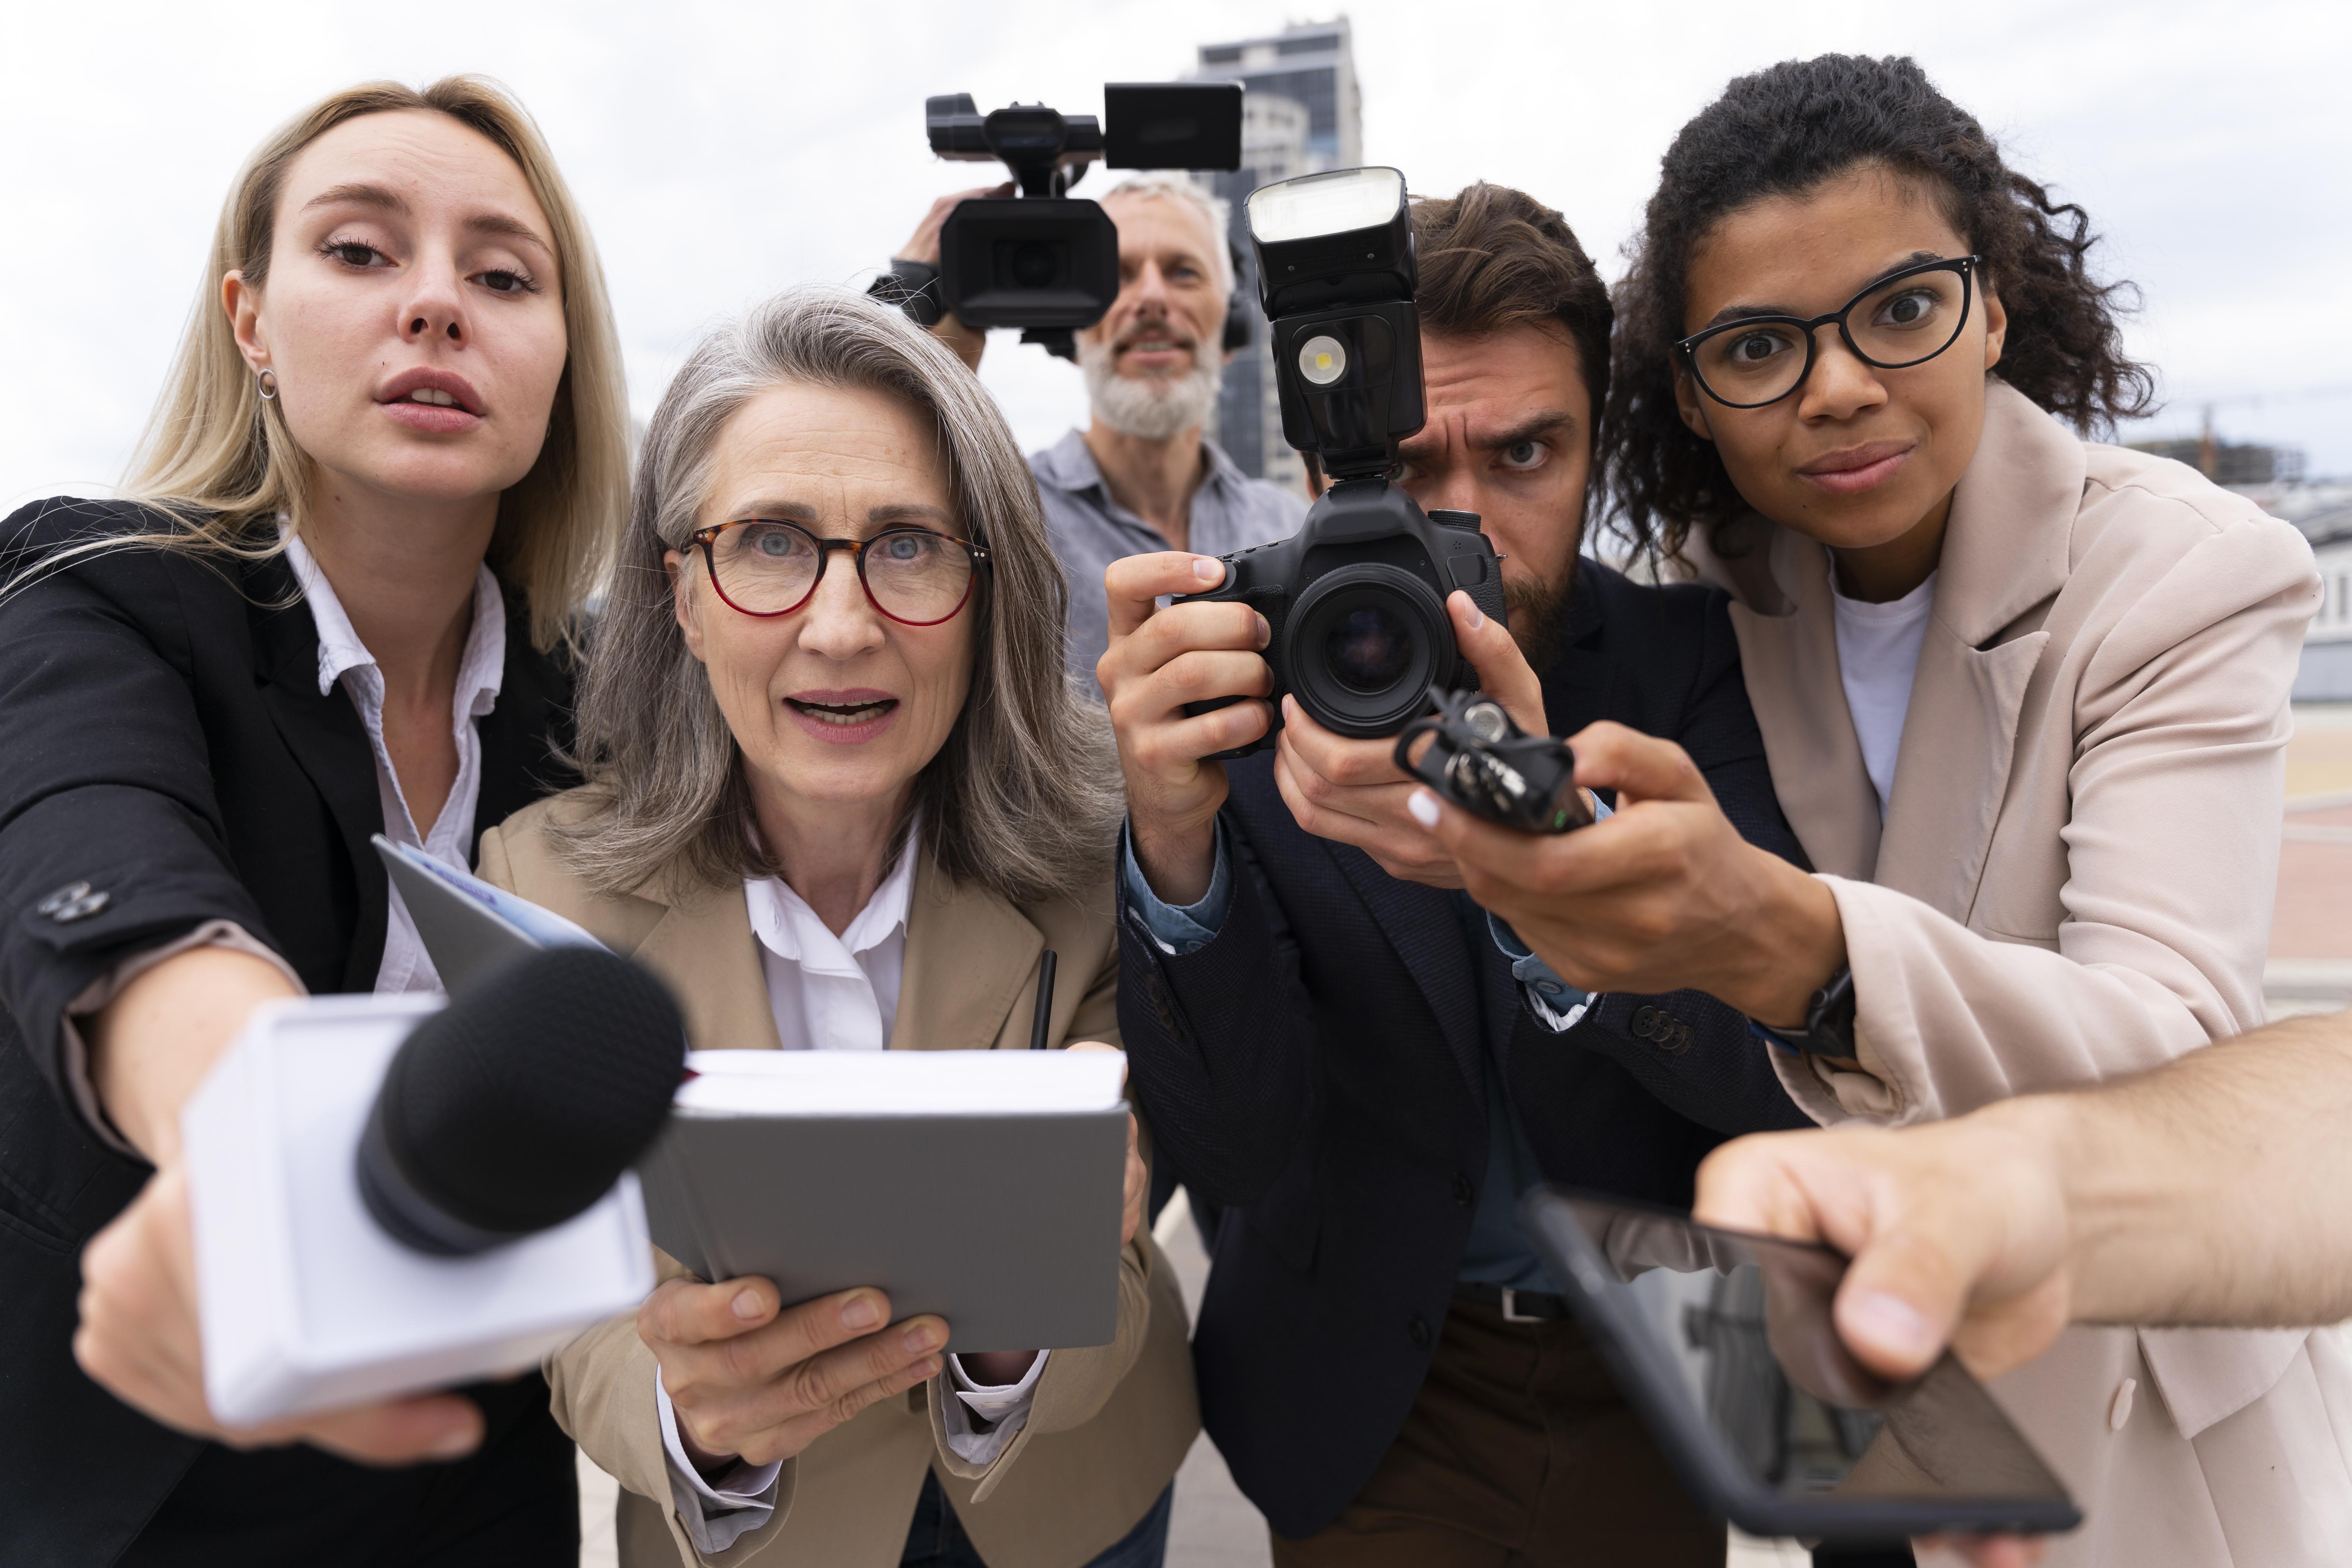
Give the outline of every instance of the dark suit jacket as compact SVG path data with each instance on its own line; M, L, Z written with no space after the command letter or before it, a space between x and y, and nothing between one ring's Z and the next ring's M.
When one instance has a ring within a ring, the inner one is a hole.
M1295 824L1264 753L1232 765L1223 821L1237 857L1231 907L1216 939L1184 957L1163 952L1132 910L1122 912L1121 1024L1135 1085L1165 1160L1192 1191L1225 1208L1193 1345L1203 1420L1242 1488L1284 1535L1307 1536L1330 1521L1359 1491L1400 1429L1427 1371L1487 1167L1486 1063L1505 1061L1505 1085L1546 1177L1664 1204L1688 1205L1696 1163L1727 1134L1811 1124L1790 1103L1741 1016L1701 994L1607 998L1562 1037L1528 1016L1500 952L1464 926L1448 894L1390 878L1360 850L1309 836ZM1561 652L1543 679L1548 716L1558 734L1607 718L1683 744L1745 837L1792 859L1800 853L1776 805L1721 593L1695 587L1645 588L1589 560L1580 562Z
M152 1168L101 1143L71 1106L63 1078L62 1018L70 1000L123 959L215 919L229 919L284 956L313 993L371 991L385 940L388 882L367 838L383 826L372 747L355 709L341 690L319 693L315 625L282 558L257 565L132 548L72 564L0 602L0 1555L10 1566L130 1562L573 1563L578 1529L571 1446L553 1425L538 1374L479 1393L490 1436L478 1457L452 1466L366 1469L301 1447L244 1455L167 1430L114 1399L84 1375L71 1355L81 1248L141 1189ZM570 674L529 644L527 615L510 600L505 674L496 710L478 722L484 761L475 833L573 779L550 748L569 739ZM0 583L61 543L167 524L127 503L50 500L0 523ZM93 893L57 913L41 909L54 890L81 882Z

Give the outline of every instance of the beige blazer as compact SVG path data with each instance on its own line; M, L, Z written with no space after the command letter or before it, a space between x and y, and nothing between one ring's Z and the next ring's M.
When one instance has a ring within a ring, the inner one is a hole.
M947 1447L940 1411L944 1377L865 1411L785 1464L774 1516L718 1556L698 1554L676 1511L654 1398L657 1364L625 1316L591 1330L547 1362L556 1420L623 1489L615 1521L624 1568L753 1563L845 1568L896 1568L926 1469L935 1472L974 1544L993 1563L1076 1568L1124 1536L1170 1485L1199 1427L1184 1308L1171 1271L1146 1232L1123 1252L1116 1338L1109 1346L1056 1351L1041 1376L1027 1424L990 1466L971 1467ZM1039 956L1049 946L1060 956L1049 1037L1121 1043L1116 1016L1117 941L1108 878L1093 899L1018 910L993 894L953 882L927 859L919 865L910 904L903 982L889 1049L1026 1048ZM479 874L572 920L672 983L697 1048L780 1048L741 887L606 898L592 894L555 859L542 830L548 814L577 808L576 792L524 809L483 837ZM657 1253L664 1277L685 1270Z
M1883 826L1842 688L1825 548L1753 516L1698 560L1702 574L1729 589L1747 681L1782 809L1841 910L1857 998L1859 1073L1794 1057L1775 1060L1789 1092L1816 1121L1902 1124L1956 1114L2021 1092L2088 1083L2144 1068L2263 1023L2262 980L2277 870L2289 689L2320 584L2299 533L2178 464L2079 439L1998 379L1992 381L1981 447L1958 484ZM2077 1331L1995 1390L2069 1485L2091 1521L2048 1559L2056 1564L2346 1564L2352 1559L2352 1344L2338 1331Z

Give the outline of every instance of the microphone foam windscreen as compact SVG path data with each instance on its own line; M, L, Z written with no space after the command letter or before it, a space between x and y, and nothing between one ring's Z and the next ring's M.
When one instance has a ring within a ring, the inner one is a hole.
M575 1216L595 1202L649 1144L665 1120L684 1072L685 1029L677 1006L661 982L636 963L601 950L569 947L534 952L488 977L425 1021L402 1047L382 1084L378 1106L386 1152L420 1197L462 1224L485 1231L515 1234L544 1229Z

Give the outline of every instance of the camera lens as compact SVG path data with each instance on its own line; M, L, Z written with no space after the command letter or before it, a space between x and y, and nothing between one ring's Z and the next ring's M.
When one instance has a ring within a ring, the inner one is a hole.
M1040 290L1053 288L1059 282L1063 272L1063 256L1067 247L1047 239L1009 239L997 242L995 264L997 288L1022 290Z
M1455 658L1452 630L1439 596L1421 576L1390 563L1357 561L1320 574L1299 594L1268 655L1307 714L1336 733L1356 738L1393 734L1425 706L1431 683Z
M1049 285L1053 280L1055 271L1054 259L1050 249L1043 245L1032 244L1021 247L1016 250L1013 260L1013 273L1016 281L1024 287L1040 288Z
M1367 605L1349 611L1332 628L1323 643L1327 665L1340 683L1356 692L1379 693L1394 686L1412 661L1413 643L1411 632L1398 616L1383 606Z

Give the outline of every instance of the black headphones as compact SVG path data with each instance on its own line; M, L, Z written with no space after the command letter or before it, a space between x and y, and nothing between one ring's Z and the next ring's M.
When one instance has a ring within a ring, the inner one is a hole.
M1222 337L1222 348L1229 353L1248 347L1253 338L1255 309L1243 280L1244 257L1241 247L1228 235L1226 240L1234 282Z

